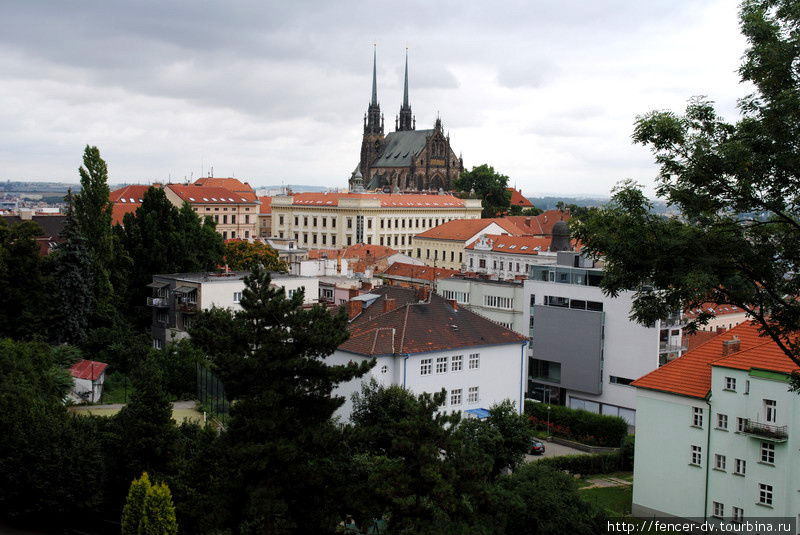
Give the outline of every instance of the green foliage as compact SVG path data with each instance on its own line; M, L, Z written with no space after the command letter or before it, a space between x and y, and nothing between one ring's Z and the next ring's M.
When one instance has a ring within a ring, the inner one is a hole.
M557 470L564 470L574 474L586 475L599 474L626 470L625 457L618 452L607 452L605 453L579 455L570 455L545 458L538 461L540 464L552 467Z
M90 282L92 290L92 315L90 319L90 325L104 325L111 321L114 315L114 296L110 273L113 260L113 242L111 224L112 204L109 199L108 174L106 163L101 157L98 149L87 145L84 151L83 166L79 168L81 190L74 198L74 215L79 233L85 238L92 266L92 276Z
M153 352L151 356L159 369L164 380L164 388L169 395L178 399L193 399L196 395L196 388L197 374L196 367L198 363L205 363L206 359L202 351L193 346L189 339L183 339L176 342L169 343L163 350Z
M742 80L755 87L754 93L740 100L741 120L729 124L717 115L712 102L704 98L691 99L683 115L667 111L650 112L636 119L633 141L651 148L660 167L657 194L681 212L681 217L663 218L650 213L651 206L637 185L627 181L616 191L611 204L594 212L574 225L573 232L589 254L606 258L606 274L602 284L604 291L614 296L627 289L635 292L633 318L648 325L670 313L707 302L733 304L748 312L791 359L800 365L800 341L793 335L800 327L800 302L792 296L800 294L800 278L786 275L795 272L800 261L800 168L796 141L800 135L800 49L796 29L800 21L800 11L795 0L745 0L740 7L741 30L749 43L739 71ZM706 323L713 315L703 312L690 325L690 330Z
M224 263L232 270L250 270L256 265L261 266L264 270L269 271L286 272L287 268L286 263L278 259L277 252L267 244L262 242L250 242L239 240L232 240L225 243Z
M457 190L467 192L474 191L483 201L483 205L482 218L492 218L509 212L510 206L511 192L507 190L508 177L497 172L487 164L474 167L469 171L463 171L460 177L454 182L454 186Z
M150 488L145 498L140 528L140 535L176 535L178 530L174 507L170 491L166 484L163 482Z
M544 210L534 207L523 208L515 205L510 205L509 215L516 216L516 215L527 216L536 216L542 214Z
M73 198L70 191L67 196L67 210L64 227L61 236L62 241L52 254L54 277L57 282L58 317L54 335L58 342L77 344L81 343L86 335L86 330L91 309L92 299L92 265L86 238L80 232L73 208Z
M145 501L148 495L151 491L151 483L148 475L145 471L141 476L131 482L125 504L123 508L121 519L121 535L139 535L140 531L140 524L143 517L145 506Z
M11 226L7 224L4 219L0 219L0 297L0 336L7 336L16 339L30 339L36 336L43 337L49 331L50 311L51 281L47 260L39 254L39 247L35 240L42 230L37 223L26 221Z
M538 403L527 401L525 405L525 414L535 426L546 428L548 419L548 407L550 407L549 415L550 431L553 435L559 436L587 444L606 447L619 447L628 433L628 426L624 419L617 417L592 413L588 411L572 409L567 407Z
M499 475L503 471L507 469L514 470L523 460L530 447L533 436L533 431L526 416L518 414L514 403L509 400L505 400L501 403L490 407L488 417L480 423L497 430L501 440L492 450L494 458L493 476Z

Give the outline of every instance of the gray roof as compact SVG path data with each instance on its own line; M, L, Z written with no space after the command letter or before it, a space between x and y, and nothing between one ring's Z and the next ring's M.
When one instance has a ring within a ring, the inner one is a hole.
M380 157L370 167L405 167L410 165L414 159L425 146L427 142L427 137L431 135L434 131L432 128L427 130L415 130L392 132L386 135L385 140L385 147Z
M49 215L43 216L33 215L31 220L39 225L43 231L39 236L46 237L58 238L62 232L66 219L66 215ZM23 222L24 220L15 214L10 216L2 216L8 224L12 226Z

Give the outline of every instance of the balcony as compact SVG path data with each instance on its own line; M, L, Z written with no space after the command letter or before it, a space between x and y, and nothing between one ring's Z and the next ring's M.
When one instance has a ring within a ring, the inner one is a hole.
M680 352L687 351L688 346L683 344L670 344L666 342L659 342L659 354L668 353L675 353Z
M191 302L185 301L187 302L180 302L176 303L176 309L184 313L196 313L198 309L197 302Z
M147 297L147 306L157 307L164 308L169 308L169 302L167 298L161 297Z
M784 442L788 440L788 433L787 426L778 426L756 422L746 418L743 428L741 432L756 438L777 442Z

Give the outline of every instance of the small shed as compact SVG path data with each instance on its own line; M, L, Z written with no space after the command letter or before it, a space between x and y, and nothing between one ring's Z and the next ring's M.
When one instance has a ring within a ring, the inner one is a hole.
M105 376L105 371L108 365L105 363L85 359L77 362L70 367L70 372L74 380L74 385L70 395L76 401L94 403L100 400Z

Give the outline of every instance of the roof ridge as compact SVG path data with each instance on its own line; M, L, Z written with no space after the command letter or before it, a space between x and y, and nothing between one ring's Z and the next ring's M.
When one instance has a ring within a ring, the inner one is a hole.
M404 305L405 309L405 313L403 323L403 329L401 335L399 351L401 354L403 349L405 340L405 333L407 325L408 318L408 314L410 309L410 305L415 304L420 304L418 303L408 303Z

